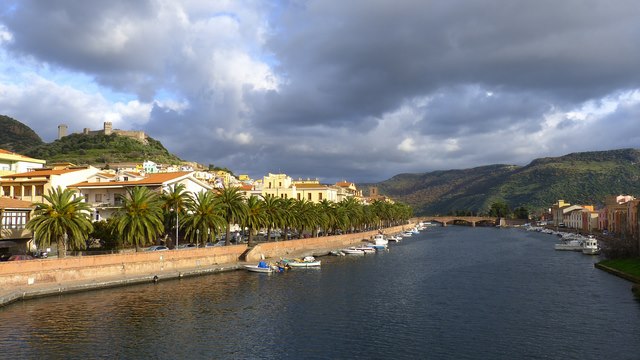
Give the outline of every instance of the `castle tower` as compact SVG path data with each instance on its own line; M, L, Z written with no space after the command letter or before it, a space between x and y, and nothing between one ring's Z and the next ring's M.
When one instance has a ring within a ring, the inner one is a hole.
M111 135L113 131L112 124L112 122L104 122L104 135Z
M370 193L369 196L372 197L377 197L379 195L378 192L378 188L373 186L369 188Z
M67 136L67 130L68 128L66 124L60 124L58 127L58 139L60 139L63 137Z

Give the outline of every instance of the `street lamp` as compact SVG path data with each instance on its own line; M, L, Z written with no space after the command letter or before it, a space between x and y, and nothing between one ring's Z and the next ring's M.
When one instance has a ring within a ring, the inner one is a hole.
M177 208L176 211L176 242L175 240L176 249L178 248L178 244L179 230L179 218Z

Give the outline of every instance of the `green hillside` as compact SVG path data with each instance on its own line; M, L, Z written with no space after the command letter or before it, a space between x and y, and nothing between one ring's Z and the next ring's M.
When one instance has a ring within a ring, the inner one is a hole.
M443 214L458 210L468 210L478 213L485 212L494 201L504 201L512 208L523 206L535 212L548 207L560 198L574 204L600 204L606 195L625 194L640 196L640 149L624 149L607 151L576 153L554 158L538 159L523 167L512 165L494 165L462 170L438 171L420 174L401 174L377 184L380 193L411 205L417 214Z
M62 162L69 162L79 165L101 165L112 162L141 162L145 160L150 160L158 163L173 164L179 164L184 161L172 154L157 140L147 137L147 145L133 139L116 135L92 135L72 134L50 143L44 143L38 135L30 128L19 121L7 116L0 115L0 148L35 158L45 160L49 163Z
M4 115L0 115L0 149L2 149L18 153L23 154L26 150L35 146L43 144L41 139L31 128L12 118Z
M142 143L137 140L112 134L108 135L93 135L71 134L51 143L39 145L27 151L26 155L36 158L45 159L48 163L59 162L70 162L78 165L82 164L97 165L112 162L141 162L145 160L151 160L158 163L179 164L182 160L171 154L159 141L147 137L148 145Z

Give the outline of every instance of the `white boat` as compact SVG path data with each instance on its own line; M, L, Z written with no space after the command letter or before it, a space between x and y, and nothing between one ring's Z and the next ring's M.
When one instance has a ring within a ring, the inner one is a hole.
M263 261L259 261L258 265L245 265L244 268L250 271L254 272L267 273L271 273L273 272L273 268L268 264Z
M376 249L371 247L366 246L362 246L355 249L361 249L365 254L370 253L375 253L376 251Z
M379 251L388 249L386 244L379 244L367 243L366 246L374 249Z
M400 234L402 235L400 236L405 237L410 237L412 236L412 232L408 231L406 231Z
M373 244L378 245L386 245L388 244L388 240L384 238L384 235L380 234L376 234L373 239Z
M355 248L356 247L349 247L351 248L346 248L341 250L344 254L349 255L364 255L365 252L363 250Z
M283 260L287 265L293 268L294 267L317 267L321 266L321 262L320 260L316 260L313 256L307 256L301 260L299 259L287 260Z
M596 238L591 235L584 241L584 245L582 249L583 254L590 255L597 255L599 254L601 249Z
M581 240L571 240L560 243L554 245L555 250L574 251L582 251L584 242Z
M398 235L397 236L393 236L393 235L389 237L388 236L388 241L394 242L398 242L402 240L402 237Z

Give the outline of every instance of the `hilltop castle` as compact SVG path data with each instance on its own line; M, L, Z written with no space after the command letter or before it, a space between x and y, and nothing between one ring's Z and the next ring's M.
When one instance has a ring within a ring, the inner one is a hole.
M111 122L104 122L104 128L101 130L92 130L88 128L84 128L82 134L91 136L92 135L108 135L115 134L119 136L129 137L138 141L142 143L147 144L147 137L144 131L130 131L115 129L113 129ZM68 128L66 124L62 124L58 126L58 139L67 136L67 132Z

